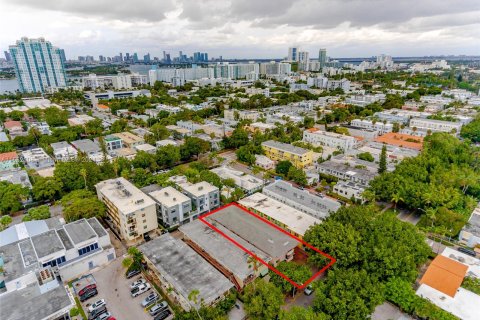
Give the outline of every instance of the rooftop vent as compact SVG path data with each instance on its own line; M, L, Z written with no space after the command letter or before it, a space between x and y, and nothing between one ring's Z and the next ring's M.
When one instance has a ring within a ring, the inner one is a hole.
M144 203L145 200L142 198L143 199L139 199L135 201L135 204L139 204Z

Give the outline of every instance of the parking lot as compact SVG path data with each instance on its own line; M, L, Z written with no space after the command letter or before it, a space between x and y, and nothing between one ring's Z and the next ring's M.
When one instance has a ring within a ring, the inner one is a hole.
M125 270L122 265L122 257L120 257L104 268L92 274L97 282L98 295L82 303L82 305L85 311L89 308L86 306L100 299L105 299L108 311L118 320L152 320L153 318L141 306L142 301L153 289L135 298L132 298L130 292L130 284L141 276L137 276L130 279L126 279L124 274Z

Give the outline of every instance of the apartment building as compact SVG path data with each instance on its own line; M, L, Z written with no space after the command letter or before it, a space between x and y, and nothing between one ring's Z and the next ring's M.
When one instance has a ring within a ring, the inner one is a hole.
M113 76L98 76L95 74L90 74L82 78L82 85L84 89L87 88L95 90L96 89L104 89L111 88L119 90L122 89L130 89L138 85L147 84L147 75L141 75L137 73L132 74L121 74Z
M270 170L274 168L275 166L275 162L267 157L263 155L255 155L256 160L255 161L255 165L265 170Z
M30 169L38 170L53 167L54 165L54 160L41 148L36 148L28 150L22 151L20 157L23 163Z
M12 152L1 153L0 156L0 171L10 170L14 168L18 163L18 156L16 152L14 151L10 151Z
M350 124L355 127L365 129L378 131L379 134L382 135L389 132L392 132L393 128L393 124L388 122L384 123L384 122L370 120L364 119L353 119Z
M355 183L351 181L338 181L335 185L333 189L333 192L345 198L351 199L353 198L356 200L363 201L363 193L365 189L365 186Z
M179 191L172 187L168 187L158 190L148 193L157 204L157 214L158 222L168 228L184 224L191 221L192 203L191 199Z
M209 211L214 209L220 205L220 198L219 189L208 182L203 181L195 184L190 184L188 183L180 186L185 194L192 200L193 206L196 210L194 218L198 215Z
M322 174L335 177L341 180L351 181L362 185L366 185L377 175L370 170L363 168L357 167L353 167L348 163L329 160L315 166L321 175Z
M209 170L216 174L223 179L233 179L236 186L244 191L248 195L260 190L264 184L262 180L241 171L235 170L229 167L224 166Z
M357 141L354 137L335 133L331 132L321 131L316 128L311 128L303 131L303 141L309 143L313 144L315 146L326 146L336 148L345 151L352 149L357 145Z
M145 143L144 139L129 132L124 132L120 133L116 133L112 135L120 139L121 139L123 146L130 148L134 148L134 147Z
M89 139L82 139L84 140L80 140L72 141L71 143L75 148L77 151L82 153L88 156L91 155L98 153L101 153L101 149L98 143L93 141Z
M123 144L122 139L112 134L111 134L104 137L103 136L103 141L105 144L106 149L109 151L120 149L124 147ZM94 139L100 144L98 138Z
M81 114L79 115L75 115L77 116L68 119L68 124L71 126L84 126L87 122L95 120L96 118L93 117L85 114Z
M314 194L306 190L302 190L294 186L290 183L282 180L278 180L273 183L264 187L262 193L272 198L297 210L307 214L317 219L324 220L331 212L336 212L341 206L340 202L332 198L327 197L320 194Z
M117 178L100 182L95 186L97 191L98 198L105 203L107 210L108 222L127 243L134 243L142 238L146 234L158 227L156 208L156 202L124 178Z
M456 134L460 133L461 128L463 124L460 122L456 122L437 120L429 119L415 118L411 118L409 126L412 128L416 128L422 130L429 130L433 132L445 132L450 133L452 132Z
M309 150L284 143L278 142L273 140L269 140L261 144L266 156L272 160L277 161L281 161L286 160L291 162L295 167L299 168L303 168L312 165L313 161L313 152Z
M64 141L60 142L52 143L51 146L52 147L54 156L57 161L68 161L76 159L78 154L77 150L71 146L71 145Z

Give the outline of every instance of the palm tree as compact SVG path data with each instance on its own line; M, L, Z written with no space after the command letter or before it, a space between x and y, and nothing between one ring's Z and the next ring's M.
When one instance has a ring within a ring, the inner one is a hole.
M200 293L201 292L197 289L193 289L188 295L188 299L189 301L193 301L194 304L197 305L198 301L198 296ZM195 309L196 312L198 317L203 320L203 319L200 315L197 308L194 307L196 306L191 306Z
M432 228L433 228L435 220L436 220L436 216L437 210L433 208L428 208L425 212L427 216L432 222Z
M84 185L86 190L88 189L87 187L87 183L86 179L87 175L87 172L85 168L81 168L79 172L82 177L83 177L84 181Z
M396 209L398 202L403 201L404 201L404 200L398 192L393 194L391 200L394 204L394 210L396 213Z
M255 257L251 256L249 256L247 260L247 262L250 268L250 264L254 265L253 266L253 270L256 272L258 271L259 263L259 262Z

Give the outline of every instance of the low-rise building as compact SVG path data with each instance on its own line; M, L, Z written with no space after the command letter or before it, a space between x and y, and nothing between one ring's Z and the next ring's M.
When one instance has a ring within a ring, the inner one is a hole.
M19 168L14 168L16 169L12 169L4 171L0 171L0 181L7 181L13 184L19 184L29 189L32 189L32 185L29 179L28 173L24 170L22 170Z
M52 143L51 146L52 147L54 156L57 161L69 161L74 159L77 158L78 153L76 149L71 146L71 145L64 141L60 142Z
M18 163L18 156L16 152L14 151L10 151L12 152L1 153L0 156L0 171L10 170L16 167Z
M81 114L79 115L75 115L77 116L68 119L68 122L70 126L83 126L88 122L94 120L95 120L95 118L91 116L85 114Z
M89 155L95 154L97 153L101 153L101 148L99 144L89 139L82 139L84 140L80 140L72 141L71 143L79 153L82 153L88 156Z
M278 180L273 183L264 187L262 192L269 197L296 209L302 212L310 215L317 219L323 220L331 213L336 212L341 206L340 202L334 199L321 195L313 194L307 190L302 190L294 186L290 183L282 180Z
M145 143L144 139L129 132L121 132L123 133L118 133L112 134L115 136L121 139L124 147L125 146L131 148L133 148L137 146Z
M477 247L480 243L480 202L477 207L473 211L467 223L460 232L459 236L459 240L464 243L468 246L472 248Z
M4 122L4 128L8 130L8 132L12 139L17 136L22 136L27 134L27 133L23 128L22 123L19 121L9 120L11 121L8 121Z
M309 143L313 144L315 146L327 146L336 148L345 151L352 149L357 145L357 141L354 137L335 133L331 132L322 131L316 128L312 128L304 131L303 134L303 141Z
M137 151L143 151L151 154L155 154L156 150L156 147L146 143L142 144L140 144L135 146L134 149Z
M151 192L149 194L157 204L157 214L159 223L168 228L184 224L192 220L191 211L192 213L192 203L191 199L179 191L172 187L167 187L162 189Z
M209 170L216 174L223 179L234 179L235 185L241 189L248 195L260 190L264 184L262 180L255 177L247 174L241 171L235 170L225 166Z
M28 150L22 151L20 157L22 161L26 166L30 169L38 170L52 167L54 166L54 160L41 148L35 148Z
M255 161L255 165L265 170L270 170L275 168L275 162L267 157L263 155L255 155L256 160Z
M349 199L354 199L357 201L363 201L363 193L365 190L365 186L360 184L355 183L351 181L338 181L335 185L332 191L342 197Z
M189 197L192 201L192 205L193 211L192 216L195 220L201 213L207 212L216 208L220 205L220 195L219 188L205 181L193 184L187 181L187 178L184 176L172 176L169 180L177 184L181 189L183 193Z
M105 146L108 151L111 151L123 148L124 147L123 144L122 139L112 134L111 134L109 135L108 135L103 138L103 142L105 143ZM97 137L95 141L100 145L99 139Z
M380 135L382 135L389 132L392 132L393 128L393 124L388 122L385 123L381 121L376 121L364 119L353 119L350 124L355 127L365 129L378 131Z
M423 149L423 137L391 132L378 137L375 141L383 144L383 143L388 145L419 150Z
M363 167L353 167L347 164L335 161L329 160L316 165L317 169L321 175L332 176L338 179L343 180L350 181L366 186L376 175L376 174Z
M143 253L149 268L161 284L162 291L170 297L172 301L177 302L183 310L199 309L202 305L209 306L213 305L221 301L228 292L233 288L233 284L219 271L211 265L184 242L171 236L168 232L157 238L143 244L138 247ZM197 301L192 301L188 298L193 290L198 291Z
M124 178L117 178L100 182L95 186L97 191L98 198L105 203L107 210L108 222L127 243L132 243L138 241L146 234L158 227L156 208L156 203L148 196Z
M268 140L270 141L262 142L262 148L266 156L272 160L277 161L289 161L297 168L303 168L312 165L313 159L313 152L309 150L273 140Z
M268 273L268 268L264 265L258 262L244 251L232 242L197 219L196 221L181 226L179 230L183 235L183 240L199 254L203 257L218 270L224 274L235 286L239 290L252 281L259 275ZM233 239L244 248L255 253L256 256L267 262L269 261L268 255L253 245L248 241L238 236L219 224L218 226L219 230Z
M314 217L299 210L262 193L256 193L242 199L238 203L243 206L281 227L296 237L302 238L307 230L313 225L321 223L321 220Z
M270 131L276 128L276 125L272 123L255 122L246 127L249 131L253 132L258 131L263 133L267 131L268 130Z
M39 134L47 135L51 135L52 131L51 133L50 126L45 122L33 122L31 125L31 127L36 129L41 133Z
M461 122L455 122L431 119L414 118L410 120L409 127L414 128L435 132L443 132L459 134L461 129L463 125Z

